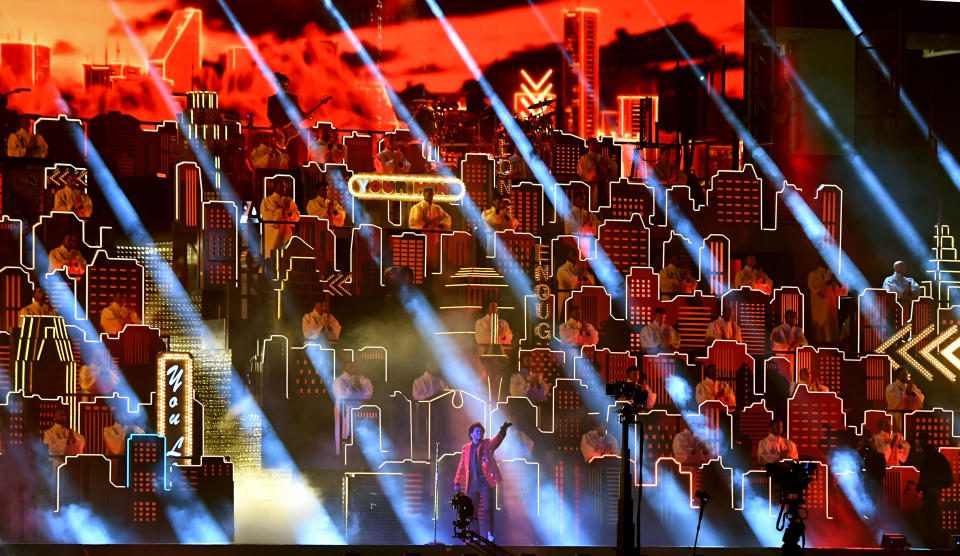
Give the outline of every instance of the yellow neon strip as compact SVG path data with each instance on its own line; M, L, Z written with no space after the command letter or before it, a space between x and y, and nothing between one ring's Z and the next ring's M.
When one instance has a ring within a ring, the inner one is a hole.
M441 187L436 189L433 201L439 203L454 203L460 201L465 193L465 185L459 178L427 175L361 173L353 175L348 181L347 185L349 193L356 199L368 200L419 201L423 199L422 191L425 186L442 185L455 193L445 193ZM371 182L379 182L381 191L377 192L366 191ZM397 185L408 185L409 192L397 192ZM383 192L383 184L392 184L393 192Z

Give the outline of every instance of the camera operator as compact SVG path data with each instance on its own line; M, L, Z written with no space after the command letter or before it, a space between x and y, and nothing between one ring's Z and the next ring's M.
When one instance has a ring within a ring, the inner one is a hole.
M911 411L923 408L924 396L921 390L912 382L910 374L906 369L901 368L897 373L893 382L885 388L885 396L889 410Z

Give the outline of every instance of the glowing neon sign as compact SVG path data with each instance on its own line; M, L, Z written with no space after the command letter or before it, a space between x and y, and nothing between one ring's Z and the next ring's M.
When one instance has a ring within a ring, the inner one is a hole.
M536 245L537 256L536 257L537 265L535 268L535 277L536 285L534 289L537 299L537 315L539 322L534 328L534 332L538 340L537 344L542 344L551 338L551 328L550 319L551 315L549 298L552 292L549 285L550 275L549 268L545 265L550 261L549 251L546 245L541 243Z
M525 69L521 69L520 72L522 81L521 81L519 90L514 94L514 112L517 113L518 117L525 118L531 115L527 107L545 101L556 99L556 94L552 92L553 85L549 80L553 73L553 69L549 69L539 80L534 80Z
M193 386L192 382L193 360L189 353L165 352L158 355L157 364L157 430L158 434L167 438L168 451L165 456L185 460L193 455Z
M349 180L347 186L350 193L355 199L368 200L411 201L417 202L423 199L423 190L428 187L433 188L435 195L433 201L439 203L454 203L460 201L465 193L465 187L462 181L454 177L448 177L428 175L403 175L362 173L353 175Z

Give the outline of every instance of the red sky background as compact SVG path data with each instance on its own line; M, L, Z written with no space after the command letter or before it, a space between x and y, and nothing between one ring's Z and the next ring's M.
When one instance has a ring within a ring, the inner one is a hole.
M51 46L53 82L43 90L11 98L11 106L28 112L47 113L59 111L55 100L59 91L77 115L87 117L108 109L119 109L143 119L171 118L153 85L146 81L127 83L110 91L83 92L81 64L88 61L103 62L106 53L112 60L144 65L107 0L4 0L0 8L0 40L36 41ZM540 16L528 5L475 14L451 16L450 21L482 69L526 50L546 47L562 36L562 9L584 7L599 9L599 45L614 42L618 28L634 36L659 29L658 19L644 1L628 0L554 1L535 4ZM341 33L329 33L305 16L301 33L291 37L288 20L286 28L253 36L270 66L291 76L304 109L325 93L336 96L321 116L343 127L377 125L377 96L358 91L356 84L370 81L367 72L326 56L303 55L322 51L324 41L335 40L340 54L355 51ZM380 44L387 54L380 66L391 86L400 91L410 84L423 84L432 92L457 91L471 75L436 19L415 19L376 27L371 25L354 28L358 38L370 45ZM204 61L215 65L205 69L202 81L205 88L221 91L221 105L239 112L256 112L261 123L263 99L272 92L257 74L222 75L222 61L227 48L243 44L232 28L221 28L221 21L205 13ZM725 44L728 54L743 56L743 0L650 0L650 5L668 25L688 22L718 48ZM192 3L186 0L116 0L115 8L124 15L145 50L150 53L165 27L164 13ZM742 96L742 71L736 68L727 74L728 95ZM410 0L385 0L386 9L409 10ZM270 28L269 22L255 21L256 29ZM0 91L8 87L0 67ZM291 0L284 0L276 9L290 9ZM559 71L553 77L555 89L560 87ZM381 110L379 116L389 118L389 110ZM623 94L649 91L616 91ZM601 89L615 85L601 82Z

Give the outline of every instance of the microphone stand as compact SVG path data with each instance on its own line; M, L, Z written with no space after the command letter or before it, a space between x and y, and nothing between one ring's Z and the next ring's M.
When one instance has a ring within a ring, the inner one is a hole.
M437 442L435 446L434 471L435 471L434 492L434 537L432 542L427 545L440 546L444 545L437 540L437 530L439 518L438 494L439 474L439 448L440 442Z
M692 556L696 556L696 553L699 533L701 526L704 510L709 498L698 497L700 504L700 508L694 543Z

